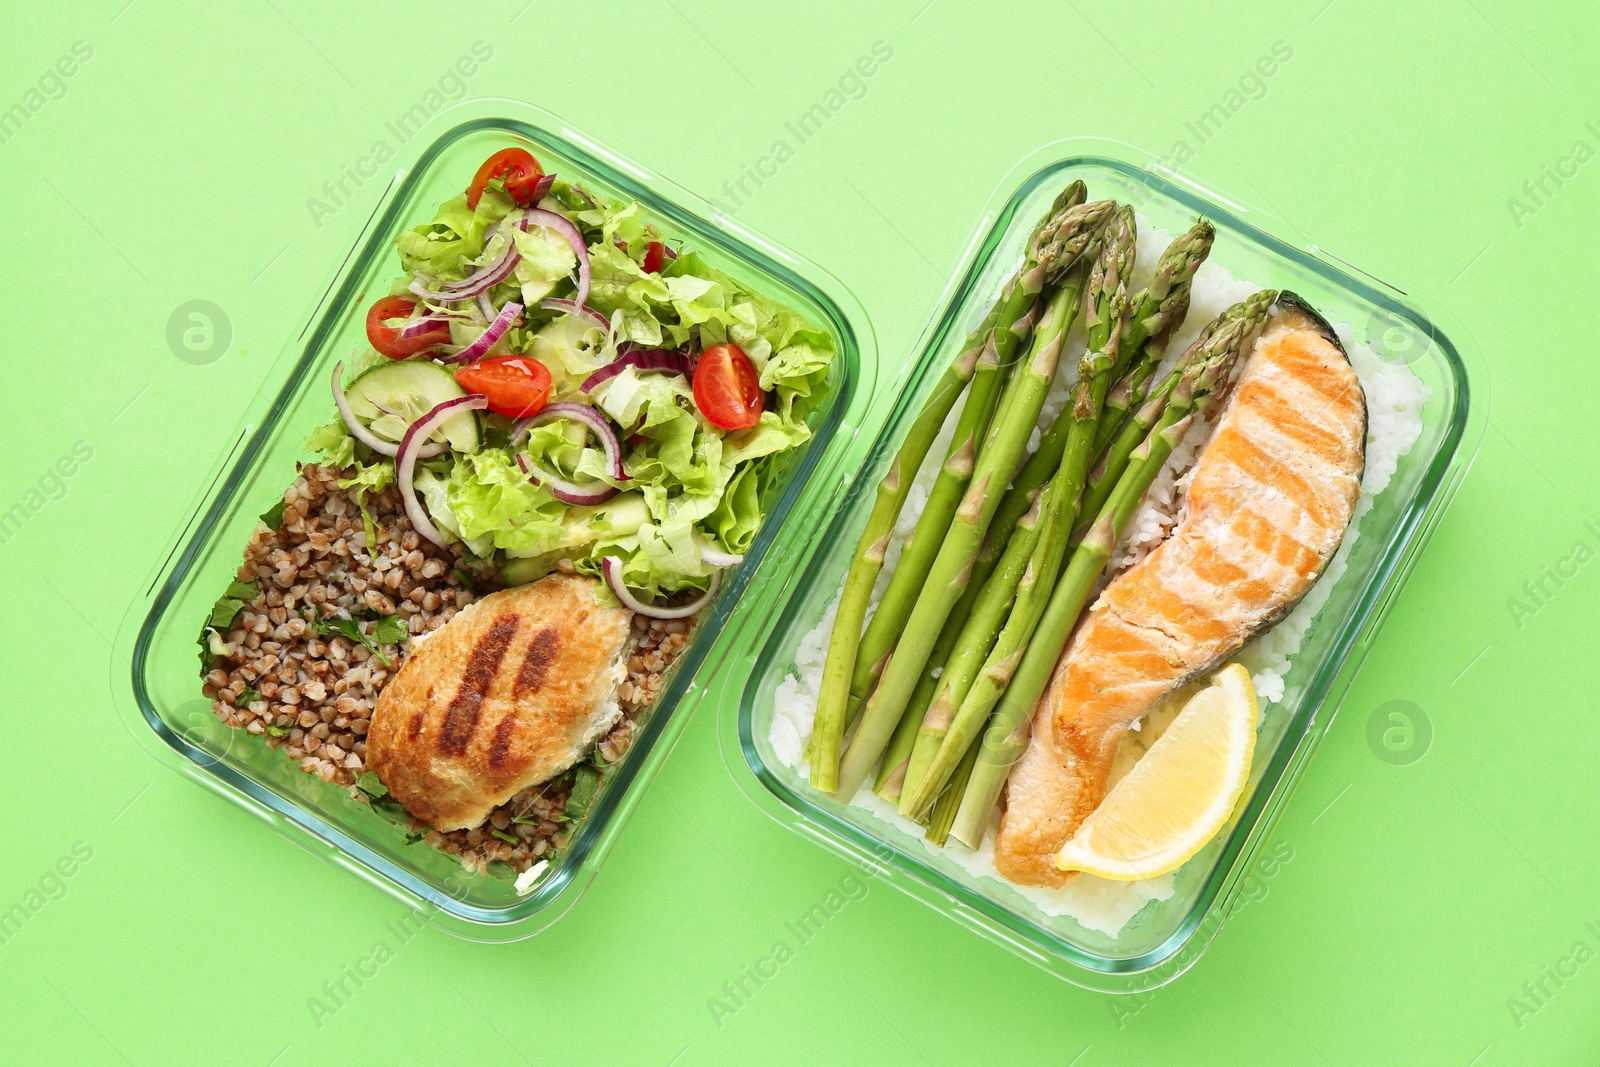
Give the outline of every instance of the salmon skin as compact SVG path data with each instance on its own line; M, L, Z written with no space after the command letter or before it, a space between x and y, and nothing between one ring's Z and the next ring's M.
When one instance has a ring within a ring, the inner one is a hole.
M1131 724L1180 685L1214 670L1287 613L1312 586L1338 548L1356 505L1364 463L1367 414L1362 388L1335 333L1314 309L1288 291L1256 344L1197 462L1176 527L1152 553L1113 580L1081 621L1033 713L1028 747L1011 774L994 858L997 871L1015 883L1059 887L1072 876L1056 867L1055 855L1102 799L1118 747Z

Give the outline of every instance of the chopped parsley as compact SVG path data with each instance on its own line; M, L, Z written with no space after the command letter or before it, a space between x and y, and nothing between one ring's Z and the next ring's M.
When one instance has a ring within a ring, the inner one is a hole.
M491 834L503 841L514 846L520 843L517 837L504 831L497 829L491 829Z
M206 625L224 633L229 630L247 603L253 600L257 594L257 588L255 582L245 583L235 580L229 584L226 591L215 603Z
M356 783L356 788L363 793L370 799L379 799L387 796L389 791L375 772L370 770L363 773Z
M590 809L599 788L601 777L599 773L592 768L581 765L576 771L571 791L565 807L564 814L568 820L575 821L584 817Z
M246 583L233 580L213 606L211 612L202 628L198 639L202 677L210 671L216 658L223 654L222 635L230 629L245 606L257 596L257 588L254 582Z
M370 806L376 811L393 821L409 820L410 816L396 799L389 795L389 791L374 771L365 771L355 784L356 790L367 799Z
M282 522L282 518L286 505L284 501L280 499L273 507L261 514L260 521L273 531L280 529Z
M324 616L318 608L313 610L312 625L316 631L324 636L342 636L366 647L373 656L386 667L392 666L391 661L379 650L382 645L397 645L409 636L409 623L399 615L378 616L373 613L362 613L356 618L343 618L335 616ZM361 629L362 618L376 619L371 636Z
M258 691L251 687L247 687L240 692L235 701L235 706L242 708L248 707L252 703L260 699L260 695Z
M274 737L280 738L288 736L292 731L292 727L272 725L266 728L267 733Z

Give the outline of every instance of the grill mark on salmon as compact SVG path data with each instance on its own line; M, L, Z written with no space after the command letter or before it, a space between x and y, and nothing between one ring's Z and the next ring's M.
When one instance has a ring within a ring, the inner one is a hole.
M497 673L520 621L520 616L513 614L500 617L474 647L457 692L450 704L441 727L436 747L441 754L458 756L464 753L477 727L484 698Z
M523 657L513 688L513 698L518 699L535 692L541 687L549 670L560 650L560 636L553 628L541 629L532 639Z
M1032 716L1028 747L1010 777L995 857L997 872L1021 884L1060 886L1071 876L1056 869L1054 856L1101 801L1118 747L1132 723L1176 688L1214 669L1294 607L1314 583L1338 548L1356 504L1364 461L1366 409L1359 382L1328 324L1291 294L1284 293L1273 321L1255 347L1189 479L1188 492L1174 530L1145 559L1114 579L1077 628Z

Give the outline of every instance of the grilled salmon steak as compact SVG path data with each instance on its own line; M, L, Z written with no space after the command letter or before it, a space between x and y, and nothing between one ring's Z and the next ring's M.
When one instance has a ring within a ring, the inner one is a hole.
M1252 638L1281 618L1309 590L1337 549L1356 506L1364 463L1367 412L1361 385L1331 327L1297 298L1284 292L1278 309L1244 366L1212 436L1197 460L1181 513L1172 534L1140 562L1115 578L1079 624L1033 714L1028 747L1010 776L994 862L999 873L1016 883L1060 887L1072 876L1056 868L1055 855L1102 799L1117 750L1130 725L1175 688L1218 667Z
M616 693L625 676L632 612L597 603L594 578L557 574L527 585L489 595L461 611L419 646L377 698L367 742L367 764L410 814L440 831L476 827L497 807L522 790L552 778L580 760L621 715Z

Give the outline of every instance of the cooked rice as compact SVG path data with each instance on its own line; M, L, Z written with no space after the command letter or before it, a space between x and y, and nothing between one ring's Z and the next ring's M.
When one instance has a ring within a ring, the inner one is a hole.
M1405 365L1390 363L1359 342L1348 324L1335 326L1366 392L1369 422L1366 460L1361 495L1342 544L1320 580L1287 617L1243 649L1237 658L1249 668L1266 716L1300 694L1285 691L1284 677L1316 615L1347 568L1349 554L1359 537L1359 524L1422 432L1421 411L1431 392ZM995 817L981 848L975 852L955 844L940 849L923 840L923 827L899 816L894 806L871 793L870 780L851 802L935 854L955 862L974 875L998 880L1050 916L1069 916L1087 928L1115 936L1150 899L1165 899L1173 893L1172 874L1144 881L1114 882L1083 874L1062 889L1015 886L999 877L993 866ZM803 776L809 771L804 759L838 600L835 595L816 626L803 637L795 653L795 669L778 684L768 738L777 759ZM1175 525L1189 473L1209 436L1216 412L1197 418L1134 515L1100 585L1146 556ZM1261 288L1209 260L1197 270L1189 315L1168 346L1163 373L1215 315ZM961 409L957 404L910 488L873 594L871 611L875 608L931 488ZM1068 337L1058 372L1028 448L1036 449L1042 432L1068 402L1085 342L1080 320ZM1146 284L1172 235L1139 219L1134 289ZM1148 749L1172 716L1170 707L1159 721L1145 721L1136 746Z
M379 647L390 667L349 637L320 635L308 616L350 618L365 611L405 618L414 643L441 626L480 594L501 587L494 567L467 562L458 543L444 551L414 531L393 486L366 501L378 541L370 552L360 504L336 483L343 472L309 463L284 494L285 507L278 531L259 524L247 545L237 578L260 584L223 639L227 653L214 659L203 690L223 723L258 737L325 782L352 787L365 771L366 737L378 693L403 665L408 650L389 645ZM522 873L566 842L572 827L562 820L572 778L570 774L523 791L492 812L482 827L444 832L428 830L423 839L478 872L498 860ZM667 671L689 642L690 620L652 620L635 614L627 676L618 689L624 715L595 747L607 764L619 760L632 742L642 711L654 701ZM247 688L258 693L246 706L238 703ZM494 836L494 830L515 838L515 844Z

